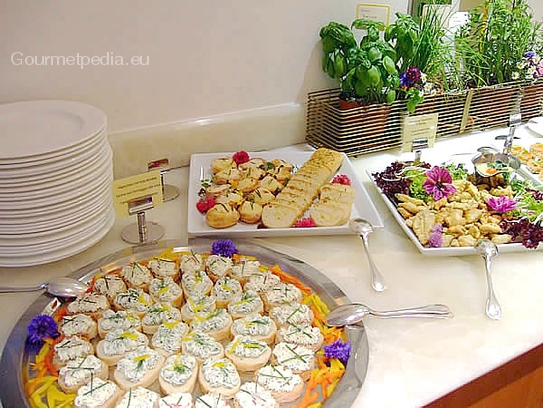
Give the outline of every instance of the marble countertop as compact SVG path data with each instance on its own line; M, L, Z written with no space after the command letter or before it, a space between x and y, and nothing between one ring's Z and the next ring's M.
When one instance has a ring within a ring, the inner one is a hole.
M422 255L399 227L366 174L367 169L383 168L396 159L412 158L414 153L402 153L397 149L365 155L351 159L359 177L383 218L384 228L378 230L370 237L370 247L376 264L386 279L388 288L380 293L373 291L370 284L367 262L359 239L356 235L255 238L255 242L301 259L331 278L352 301L365 303L376 309L393 309L443 302L454 312L454 318L449 320L417 319L382 319L371 317L365 319L370 350L367 376L353 407L414 407L426 404L543 343L543 325L537 323L543 314L543 274L539 273L543 260L543 251L528 251L500 254L493 265L494 288L503 310L503 318L497 322L485 316L486 285L483 261L478 255L459 257L429 257ZM41 266L17 268L0 268L0 285L38 284L53 276L66 275L93 261L129 246L119 237L123 228L135 222L135 216L118 220L110 231L99 243L79 254L64 260ZM157 222L166 228L164 239L176 239L187 243L187 204L188 178L188 168L180 168L165 174L165 182L176 186L181 190L180 197L147 212L147 220ZM455 154L468 153L483 145L503 146L503 142L493 139L502 129L437 141L434 148L423 151L423 160L438 164ZM0 309L4 310L0 332L0 349L4 347L10 332L28 306L38 297L40 293L0 294ZM516 132L522 139L518 142L527 145L538 140L524 127ZM295 151L312 150L307 145L288 146Z

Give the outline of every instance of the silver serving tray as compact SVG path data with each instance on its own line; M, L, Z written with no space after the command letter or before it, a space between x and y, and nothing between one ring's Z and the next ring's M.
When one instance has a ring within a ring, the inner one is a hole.
M0 400L5 408L16 408L31 407L25 395L24 385L29 378L29 359L33 357L26 351L24 346L27 335L27 327L32 318L38 314L50 312L55 298L44 293L26 310L13 329L6 343L0 363ZM277 264L287 273L297 278L312 289L330 309L350 302L343 291L327 277L302 261L293 257L245 240L233 240L240 253L254 256L262 263L269 266ZM95 274L102 272L110 272L130 262L147 259L167 248L173 246L175 252L192 250L196 252L207 252L211 250L212 239L198 238L190 241L188 246L174 240L166 240L147 245L131 247L105 257L89 264L69 275L82 281L90 281ZM362 323L352 326L347 326L346 330L352 349L346 372L330 398L326 402L325 407L351 406L361 388L367 372L369 349L366 331Z

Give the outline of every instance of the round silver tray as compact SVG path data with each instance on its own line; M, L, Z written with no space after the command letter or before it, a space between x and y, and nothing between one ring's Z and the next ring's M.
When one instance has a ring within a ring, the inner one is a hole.
M24 346L27 335L27 326L33 317L49 310L56 299L44 293L26 310L13 329L6 343L0 364L0 400L5 408L31 408L24 391L24 385L29 378L29 360L32 356L26 351ZM327 277L314 268L300 260L290 256L245 240L233 240L240 253L254 256L262 263L269 266L277 264L287 273L297 278L312 289L330 309L350 302L342 290ZM213 239L198 238L190 241L188 246L174 240L166 240L147 245L131 247L105 257L89 264L69 275L82 281L89 282L96 273L112 271L130 262L147 259L167 248L174 247L174 251L210 252ZM351 355L344 375L332 395L325 403L324 407L351 406L359 391L366 375L369 353L367 336L363 323L346 327L347 336L352 346Z

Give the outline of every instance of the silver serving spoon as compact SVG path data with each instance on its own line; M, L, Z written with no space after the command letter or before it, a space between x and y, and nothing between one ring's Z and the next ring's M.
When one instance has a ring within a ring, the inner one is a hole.
M384 291L386 287L384 280L373 261L373 260L369 251L369 245L368 238L369 234L374 231L372 225L368 221L361 218L354 218L349 221L349 228L354 232L358 234L362 240L364 248L369 264L373 289L379 292Z
M331 311L327 317L327 324L331 326L339 326L352 325L361 321L365 316L370 315L383 318L415 317L428 318L449 318L454 316L447 306L442 304L434 304L417 307L385 311L376 311L361 303L353 303L340 306Z
M66 277L54 277L47 282L36 286L0 286L0 293L27 292L36 291L44 289L49 293L55 296L71 298L72 297L76 297L88 290L88 286L84 283L72 278Z
M491 260L498 255L498 247L491 241L486 239L478 242L475 248L478 253L482 256L485 261L485 267L487 286L486 315L491 318L497 320L501 319L502 315L502 311L494 292L491 277Z

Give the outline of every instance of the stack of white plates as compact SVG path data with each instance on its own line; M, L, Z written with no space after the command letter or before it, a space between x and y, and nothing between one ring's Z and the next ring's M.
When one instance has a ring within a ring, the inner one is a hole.
M113 178L112 152L107 139L107 117L102 111L92 106L78 102L46 100L0 105L0 267L16 267L42 264L65 258L80 252L96 243L109 231L115 220L115 215L111 190Z

